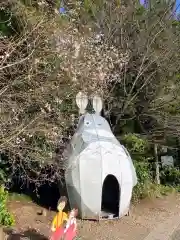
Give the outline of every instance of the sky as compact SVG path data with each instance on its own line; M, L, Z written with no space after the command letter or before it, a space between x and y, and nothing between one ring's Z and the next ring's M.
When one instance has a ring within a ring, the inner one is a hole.
M176 0L176 4L177 12L180 13L180 0ZM140 0L140 3L143 4L144 4L144 1L146 0Z

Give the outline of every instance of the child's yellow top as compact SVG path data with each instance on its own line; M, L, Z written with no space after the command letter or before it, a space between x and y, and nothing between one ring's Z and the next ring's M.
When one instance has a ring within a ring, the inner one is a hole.
M68 220L68 216L65 212L61 211L59 211L54 218L52 223L52 227L54 230L60 227L61 225L62 227L63 222Z

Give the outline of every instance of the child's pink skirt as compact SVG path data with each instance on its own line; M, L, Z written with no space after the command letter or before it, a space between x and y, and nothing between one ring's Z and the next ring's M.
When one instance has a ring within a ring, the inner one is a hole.
M50 238L50 240L58 240L62 239L67 240L72 240L76 237L77 233L78 232L74 231L75 226L73 223L67 230L65 234L64 232L65 228L61 227L60 227L54 232L52 234Z

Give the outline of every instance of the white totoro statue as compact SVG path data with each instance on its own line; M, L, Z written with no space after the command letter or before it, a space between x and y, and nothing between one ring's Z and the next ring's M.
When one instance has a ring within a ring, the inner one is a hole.
M76 97L76 102L81 114L76 131L71 141L66 150L66 163L65 178L68 195L71 207L78 207L81 219L89 219L118 218L128 214L132 193L132 188L136 185L137 181L136 173L130 155L123 145L122 146L113 134L109 125L105 118L100 115L103 105L102 99L98 96L93 96L92 103L95 113L91 114L86 111L86 109L89 99L84 93L78 93Z

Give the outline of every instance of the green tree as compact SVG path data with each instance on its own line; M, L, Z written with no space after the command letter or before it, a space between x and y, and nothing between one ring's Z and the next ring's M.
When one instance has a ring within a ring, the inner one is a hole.
M178 23L169 18L165 17L166 7L147 11L136 1L85 1L85 5L80 1L71 1L68 5L68 13L63 15L57 14L56 5L52 5L50 11L46 1L40 1L36 5L17 0L10 4L5 1L1 3L6 12L10 12L18 26L16 31L9 37L4 29L4 36L1 41L2 43L0 69L0 101L1 105L0 124L0 151L6 153L13 173L17 171L31 180L42 181L48 180L54 181L55 177L61 177L61 156L58 156L58 161L53 161L57 146L62 143L67 131L77 115L74 102L75 95L80 89L91 94L98 93L105 99L105 115L112 118L113 129L117 135L130 132L142 133L146 136L149 142L164 142L167 136L179 136L180 122L178 106L179 102L179 34L179 27Z

